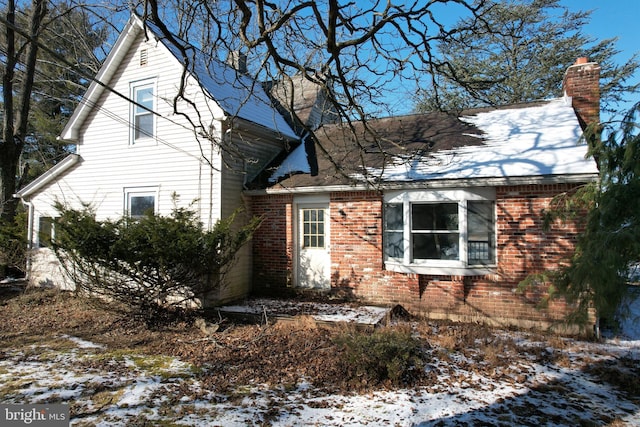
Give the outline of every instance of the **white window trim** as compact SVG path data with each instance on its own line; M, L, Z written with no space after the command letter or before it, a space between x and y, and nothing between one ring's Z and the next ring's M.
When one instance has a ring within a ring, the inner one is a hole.
M132 146L149 145L149 143L155 144L157 140L157 120L155 114L151 112L152 122L152 134L153 135L136 139L136 131L135 126L136 120L136 94L138 90L151 87L153 90L153 100L152 111L157 111L157 79L155 78L131 82L130 85L130 100L131 98L129 116L130 128L129 145Z
M480 188L478 189L452 189L397 191L386 193L383 200L385 204L403 204L403 241L404 247L403 258L393 258L385 259L385 266L387 270L406 273L437 275L484 275L494 272L497 261L497 254L494 248L494 259L492 264L482 265L469 265L467 253L467 215L466 210L468 201L495 201L495 188ZM458 203L459 221L459 260L427 260L411 261L411 203L440 203L453 202ZM494 211L494 220L493 247L496 248L497 236L495 229L495 220L496 216Z
M159 188L156 186L149 186L147 187L128 187L124 188L123 215L132 218L137 218L138 216L132 217L130 214L131 198L134 197L154 196L154 213L158 215L159 197Z

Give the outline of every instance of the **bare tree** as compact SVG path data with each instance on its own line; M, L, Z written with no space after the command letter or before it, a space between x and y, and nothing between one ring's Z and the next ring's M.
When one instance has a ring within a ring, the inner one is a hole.
M344 124L352 129L355 145L360 141L352 124L356 121L366 123L367 119L389 114L389 105L400 99L410 102L408 93L415 92L421 83L445 67L432 48L438 40L445 40L462 29L450 30L442 19L447 11L468 16L468 26L473 29L484 13L483 2L459 0L441 0L400 2L388 1L360 2L331 0L315 1L295 1L235 0L227 2L196 1L185 5L181 2L171 7L176 13L167 15L167 6L161 6L157 0L145 0L143 17L154 22L166 38L180 49L187 65L192 54L185 49L185 43L198 46L199 54L212 59L222 59L230 52L238 51L247 57L247 72L258 82L288 82L293 91L292 76L306 80L322 88L328 96L330 106ZM286 108L290 111L295 110L292 95ZM181 90L177 98L186 98Z
M0 206L1 218L9 223L14 217L18 201L13 199L14 191L34 177L52 166L68 153L66 146L55 139L97 70L104 55L100 50L108 36L108 27L102 20L96 24L95 14L99 9L89 9L83 4L75 4L64 0L58 1L35 0L28 6L23 3L11 0L0 19L0 25L4 30L0 36L0 47L2 86L1 116L3 120L2 135L0 142Z
M27 137L30 100L35 75L38 46L37 40L40 36L42 23L47 13L47 0L33 0L31 14L28 23L27 35L29 42L19 45L15 28L16 20L16 7L15 0L8 0L6 12L6 23L5 27L6 43L6 61L2 80L3 110L3 124L2 141L0 141L0 220L12 221L15 215L17 204L17 200L13 198L16 188L16 176L20 157ZM16 83L16 70L18 66L22 67L21 73L22 79Z

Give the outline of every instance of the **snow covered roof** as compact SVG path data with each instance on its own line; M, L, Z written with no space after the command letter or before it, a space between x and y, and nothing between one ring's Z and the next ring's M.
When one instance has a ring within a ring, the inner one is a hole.
M587 149L582 137L582 130L571 104L571 98L559 98L546 101L487 110L480 110L457 117L440 113L432 113L376 120L369 124L370 133L361 124L357 140L342 126L324 126L316 135L323 150L318 150L319 175L315 177L308 176L309 166L298 147L272 174L269 181L271 186L300 187L372 183L403 183L438 180L465 180L597 175L595 160L586 158Z
M228 116L245 120L281 134L290 139L299 139L283 117L272 105L271 100L260 83L247 76L237 72L234 68L216 59L206 62L201 52L189 47L190 73ZM61 133L61 138L65 140L77 140L79 130L104 91L108 89L109 83L129 49L145 27L162 43L181 65L186 64L179 48L167 40L157 26L148 21L144 22L140 17L133 14L121 33L101 68L65 127Z
M214 58L206 61L203 54L185 43L190 63L188 69L204 90L206 90L228 116L240 118L277 132L290 139L298 139L298 137L280 113L274 107L271 100L260 83L247 75L239 72L231 66ZM183 55L179 48L164 37L160 29L154 24L146 21L146 26L154 34L182 65L184 65ZM180 41L177 37L175 41Z

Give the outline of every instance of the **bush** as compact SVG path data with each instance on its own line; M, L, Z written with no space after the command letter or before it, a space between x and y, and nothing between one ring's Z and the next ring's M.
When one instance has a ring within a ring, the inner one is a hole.
M176 317L183 317L198 307L197 299L204 299L223 285L224 276L239 249L249 240L259 221L255 218L243 227L233 227L236 215L217 222L211 230L205 230L193 210L176 207L168 217L150 214L138 219L124 218L114 221L97 221L93 210L88 205L78 211L58 205L60 216L56 227L56 240L53 247L64 268L74 282L78 291L100 301L121 303L131 315L140 316L150 325L169 321Z
M377 329L371 333L360 331L346 332L339 335L335 342L344 348L346 369L351 380L369 385L374 385L386 382L390 382L395 385L400 385L410 383L413 375L419 375L423 368L425 355L422 349L422 343L416 338L411 335L410 331L386 329Z

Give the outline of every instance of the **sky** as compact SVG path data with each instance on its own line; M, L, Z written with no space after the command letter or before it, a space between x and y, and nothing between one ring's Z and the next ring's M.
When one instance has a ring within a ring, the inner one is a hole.
M615 47L621 52L613 58L621 65L626 63L636 52L640 53L640 4L640 0L560 0L558 5L568 8L569 12L592 11L589 22L581 29L584 35L593 39L595 43L605 39L618 38ZM447 25L452 25L460 18L461 14L466 14L466 9L452 3L434 6L438 20ZM413 110L413 105L406 102L406 98L390 97L389 103L394 114L407 114ZM619 110L626 111L634 104L640 101L640 94L634 94L627 103L616 106ZM640 71L638 71L632 80L626 82L629 84L640 83ZM609 117L602 117L603 122Z
M625 64L636 52L640 52L640 1L636 0L561 0L560 4L573 12L584 10L592 10L591 20L584 28L584 33L598 40L619 37L616 46L620 53L616 57L618 63ZM631 107L634 103L640 101L640 94L635 94L627 105ZM640 72L637 72L632 82L640 83Z

